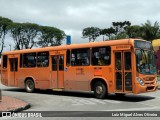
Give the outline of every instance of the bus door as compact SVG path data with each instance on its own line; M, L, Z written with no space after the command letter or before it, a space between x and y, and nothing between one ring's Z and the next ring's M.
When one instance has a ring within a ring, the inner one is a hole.
M52 78L51 76L52 83L52 87L55 88L64 88L64 55L53 55L52 57L51 55L51 59L52 65L51 63L52 67L52 72L51 74Z
M116 88L116 92L132 92L132 71L131 52L129 51L116 51L115 54L115 78Z
M10 71L9 78L9 82L10 80L9 85L14 86L18 84L17 82L19 81L16 81L16 77L18 70L18 58L9 58L9 64L10 68L9 71Z

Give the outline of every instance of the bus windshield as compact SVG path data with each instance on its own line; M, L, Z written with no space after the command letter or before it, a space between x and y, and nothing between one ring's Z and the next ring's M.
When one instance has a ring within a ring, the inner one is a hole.
M156 67L155 60L154 51L152 50L136 49L136 62L137 70L139 73L146 74L156 74Z

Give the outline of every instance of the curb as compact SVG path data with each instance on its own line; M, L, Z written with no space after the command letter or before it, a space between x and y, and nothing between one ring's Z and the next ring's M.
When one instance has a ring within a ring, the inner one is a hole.
M11 112L11 113L15 112L19 112L30 108L32 106L30 104L22 100L12 97L10 98L12 98L22 101L26 104L25 105L17 107L16 109L16 107L12 109L3 111L4 110L0 111L0 117L2 117L2 113L5 112ZM7 96L9 97L11 96ZM1 102L2 102L2 101L1 100Z
M11 113L15 112L19 112L30 108L31 106L32 105L28 104L27 105L22 107L11 110L5 111L3 112L11 112ZM0 117L2 117L2 112L4 111L0 111Z
M30 108L31 106L32 105L28 104L27 105L22 107L11 110L5 111L6 112L11 112L11 113L15 112L19 112ZM1 112L0 110L0 117L2 117L2 112L4 111Z

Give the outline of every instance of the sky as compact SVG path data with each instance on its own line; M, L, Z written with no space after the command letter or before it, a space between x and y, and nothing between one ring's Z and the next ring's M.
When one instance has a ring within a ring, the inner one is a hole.
M94 27L98 27L102 29L111 27L112 22L117 22L130 21L132 25L140 25L144 23L149 20L153 23L156 21L160 22L160 4L159 0L78 0L24 0L0 0L0 16L8 18L16 22L24 23L26 22L35 23L40 25L56 27L64 31L67 35L71 35L72 42L73 44L84 43L88 42L88 39L82 37L82 32L84 28L93 26ZM5 50L9 50L9 44L13 45L13 41L11 37L7 36L6 41L7 44ZM102 36L97 39L97 41L101 41L103 39ZM65 44L65 41L62 43Z

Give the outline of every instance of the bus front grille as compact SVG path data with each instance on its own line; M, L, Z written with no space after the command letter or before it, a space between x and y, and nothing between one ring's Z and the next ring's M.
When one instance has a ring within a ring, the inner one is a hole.
M154 90L154 86L147 86L147 91L149 91Z

